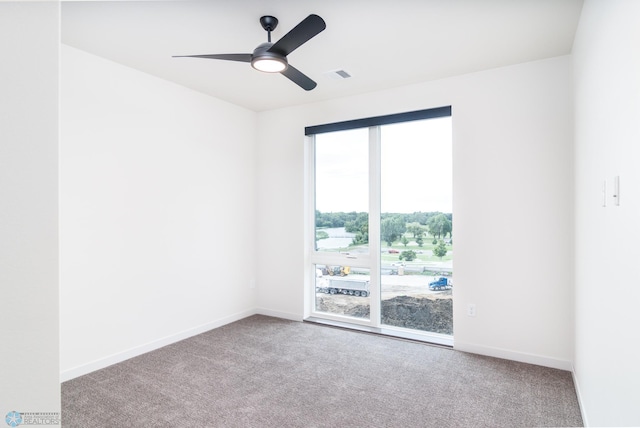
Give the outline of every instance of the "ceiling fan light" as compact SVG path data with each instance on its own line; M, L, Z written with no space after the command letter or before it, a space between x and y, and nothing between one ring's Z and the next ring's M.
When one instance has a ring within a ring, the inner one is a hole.
M251 63L253 68L260 71L270 73L278 73L284 71L287 67L287 62L281 58L273 57L259 57L253 59Z

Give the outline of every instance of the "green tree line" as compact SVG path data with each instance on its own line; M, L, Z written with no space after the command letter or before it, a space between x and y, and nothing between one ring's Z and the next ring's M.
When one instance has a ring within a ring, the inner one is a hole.
M452 238L452 214L439 212L415 212L410 214L404 213L382 213L381 218L381 231L382 239L390 246L396 241L401 240L406 232L412 233L415 241L420 247L424 242L424 238L428 232L433 236L434 240L444 239L448 235ZM368 213L362 212L350 212L322 213L316 209L316 228L333 227L344 227L347 232L356 234L353 240L354 245L368 243Z

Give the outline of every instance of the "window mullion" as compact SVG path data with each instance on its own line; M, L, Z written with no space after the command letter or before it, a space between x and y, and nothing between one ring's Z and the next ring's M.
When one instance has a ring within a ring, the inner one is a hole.
M305 159L307 163L307 173L305 176L305 222L304 226L305 230L304 261L309 261L315 252L315 148L316 142L315 135L305 136ZM304 318L307 318L313 311L313 305L315 293L315 269L311 264L307 262L304 269L304 287L303 291L305 304L304 311Z

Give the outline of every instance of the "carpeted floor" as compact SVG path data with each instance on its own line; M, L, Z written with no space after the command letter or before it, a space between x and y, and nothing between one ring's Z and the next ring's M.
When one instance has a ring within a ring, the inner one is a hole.
M362 333L262 316L253 316L242 320L75 379L62 384L62 426L83 428L156 427L497 427L583 426L571 374L564 371L465 353L443 348Z

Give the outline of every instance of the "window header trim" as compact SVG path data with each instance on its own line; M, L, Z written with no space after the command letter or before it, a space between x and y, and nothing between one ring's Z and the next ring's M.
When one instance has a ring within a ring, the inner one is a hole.
M305 136L317 134L347 130L405 122L419 120L451 116L451 106L444 106L442 107L434 108L423 110L393 114L389 115L366 118L313 126L305 127Z

